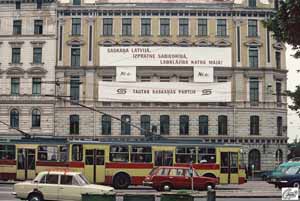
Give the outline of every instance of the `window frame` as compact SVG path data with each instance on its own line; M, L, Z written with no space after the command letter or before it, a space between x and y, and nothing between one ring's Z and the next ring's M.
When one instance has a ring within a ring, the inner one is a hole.
M20 95L20 78L18 77L12 77L11 80L11 95L16 96Z
M22 20L13 20L13 35L21 35L22 33Z
M151 116L149 115L141 115L140 120L140 124L142 129L141 131L141 135L146 135L144 134L150 133L151 125Z
M43 52L41 47L34 47L33 50L33 64L42 64L42 52Z
M36 96L40 96L41 94L41 84L42 82L40 77L33 77L32 80L32 95Z
M32 115L32 128L40 128L41 126L41 113L39 109L33 109L32 112L31 117Z
M76 45L73 45L71 48L71 67L80 67L81 63L81 50L80 46Z
M112 129L112 119L110 115L102 115L101 118L101 125L102 135L111 135Z
M228 135L228 116L226 115L219 115L218 118L218 135Z
M21 64L21 48L19 47L14 47L16 48L12 48L12 54L11 63L14 64Z
M141 18L141 36L151 36L151 18Z
M189 18L179 18L178 28L179 36L189 36Z
M79 133L80 129L80 116L76 114L71 115L69 116L70 130L70 135L79 135L80 131Z
M122 36L132 36L132 18L122 18Z
M189 135L189 116L187 115L180 115L179 120L179 135Z
M43 20L34 20L34 34L37 35L42 35L43 33Z
M102 32L103 36L113 36L113 18L103 18L102 23L103 23L102 26L102 30L103 28Z
M227 20L225 19L217 19L217 36L219 37L223 37L227 36Z
M198 117L199 127L199 135L208 135L208 130L209 124L208 126L209 119L208 115L201 115ZM204 121L204 117L205 119L207 121ZM202 120L201 122L201 118L203 118Z
M248 55L249 53L249 67L252 68L258 68L259 66L259 50L256 48L249 48Z
M250 135L259 135L260 133L260 120L259 116L255 115L251 115L253 116L250 116Z
M258 21L255 19L248 19L248 37L258 37Z
M160 115L160 134L163 135L169 135L170 133L170 116L168 115ZM165 118L167 119L164 119Z
M160 36L162 36L166 37L170 36L170 18L160 18Z
M131 116L129 115L122 115L121 118L121 135L131 135Z
M72 36L77 36L81 35L81 18L77 18L79 17L75 18L72 18L71 26L72 28L71 30Z
M208 19L204 18L199 18L198 21L198 36L208 36ZM204 22L206 23L203 23Z

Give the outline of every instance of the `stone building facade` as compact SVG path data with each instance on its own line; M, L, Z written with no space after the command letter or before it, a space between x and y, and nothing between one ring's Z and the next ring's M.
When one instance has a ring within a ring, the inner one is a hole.
M56 2L49 0L39 1L0 1L0 120L6 124L0 124L0 132L1 138L18 138L23 135L14 129L14 127L36 136L52 136L54 132L54 108L55 98L43 96L46 95L54 95L55 91L54 83L55 79L56 39Z
M150 129L163 137L173 139L195 139L210 143L235 143L243 145L243 156L247 164L254 165L257 171L270 169L280 162L286 160L287 146L287 100L283 94L286 89L285 47L274 40L271 33L263 26L262 21L266 19L274 12L277 2L271 1L244 0L240 1L205 1L197 0L168 2L163 0L146 1L123 1L113 0L90 2L75 0L70 2L62 0L57 9L58 30L56 78L61 83L57 88L57 94L61 96L71 96L71 99L146 129ZM230 101L220 101L216 99L208 101L183 102L179 99L160 101L146 99L141 101L112 99L111 101L101 99L103 81L107 82L125 84L139 83L140 86L150 86L159 83L163 86L182 86L186 84L197 84L200 88L208 84L195 81L195 65L176 65L176 61L171 60L169 64L156 65L149 63L135 64L129 61L117 61L122 52L108 58L102 51L122 51L126 49L138 48L146 52L156 47L164 51L170 47L177 51L196 48L197 54L212 57L216 55L204 51L203 47L214 48L217 54L223 55L223 50L229 47L230 53L226 58L231 66L223 65L217 62L213 68L212 85L226 82L230 83L230 90L219 96L220 100L229 94ZM55 120L56 136L84 139L119 138L144 138L143 131L101 114L60 100L56 105ZM134 73L131 82L121 81L118 73L124 67L134 67L128 73ZM109 64L105 61L114 61L119 64Z

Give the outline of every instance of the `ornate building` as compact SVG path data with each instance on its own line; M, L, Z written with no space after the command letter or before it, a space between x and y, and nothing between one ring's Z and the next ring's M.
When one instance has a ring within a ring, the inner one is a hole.
M43 95L54 95L55 91L54 80L55 82L56 36L56 3L50 0L24 1L22 0L18 1L0 1L0 120L8 125L0 124L0 133L1 137L19 138L22 134L14 129L17 128L33 135L42 136L53 135L54 131L54 107L55 99L52 97L46 97Z
M287 106L286 97L281 95L286 89L285 47L274 40L271 33L261 23L271 15L277 5L272 1L242 0L238 2L229 1L197 0L179 1L154 0L134 1L109 0L96 2L75 0L70 2L62 1L58 7L58 29L56 79L61 83L56 90L59 96L71 96L71 100L79 102L122 119L123 123L112 118L60 100L56 106L55 119L56 135L65 137L98 139L103 138L144 138L144 131L129 126L126 121L148 130L152 130L163 137L173 139L197 139L209 143L233 143L242 144L244 159L258 171L272 168L286 157L287 149Z

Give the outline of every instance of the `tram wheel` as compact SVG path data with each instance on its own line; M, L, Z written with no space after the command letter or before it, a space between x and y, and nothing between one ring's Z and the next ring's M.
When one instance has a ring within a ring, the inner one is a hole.
M115 175L113 180L113 184L114 188L119 189L124 189L128 188L128 187L130 184L130 178L128 174L122 173L118 173L120 174Z

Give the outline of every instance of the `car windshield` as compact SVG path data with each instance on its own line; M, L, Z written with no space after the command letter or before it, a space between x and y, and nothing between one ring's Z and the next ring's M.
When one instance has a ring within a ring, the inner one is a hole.
M80 174L78 175L80 179L79 179L81 184L84 185L88 185L89 183L89 182L84 175Z
M297 173L299 171L299 167L289 167L291 168L287 169L285 173L289 175L293 175Z
M157 169L158 168L154 168L150 171L149 175L153 175Z

